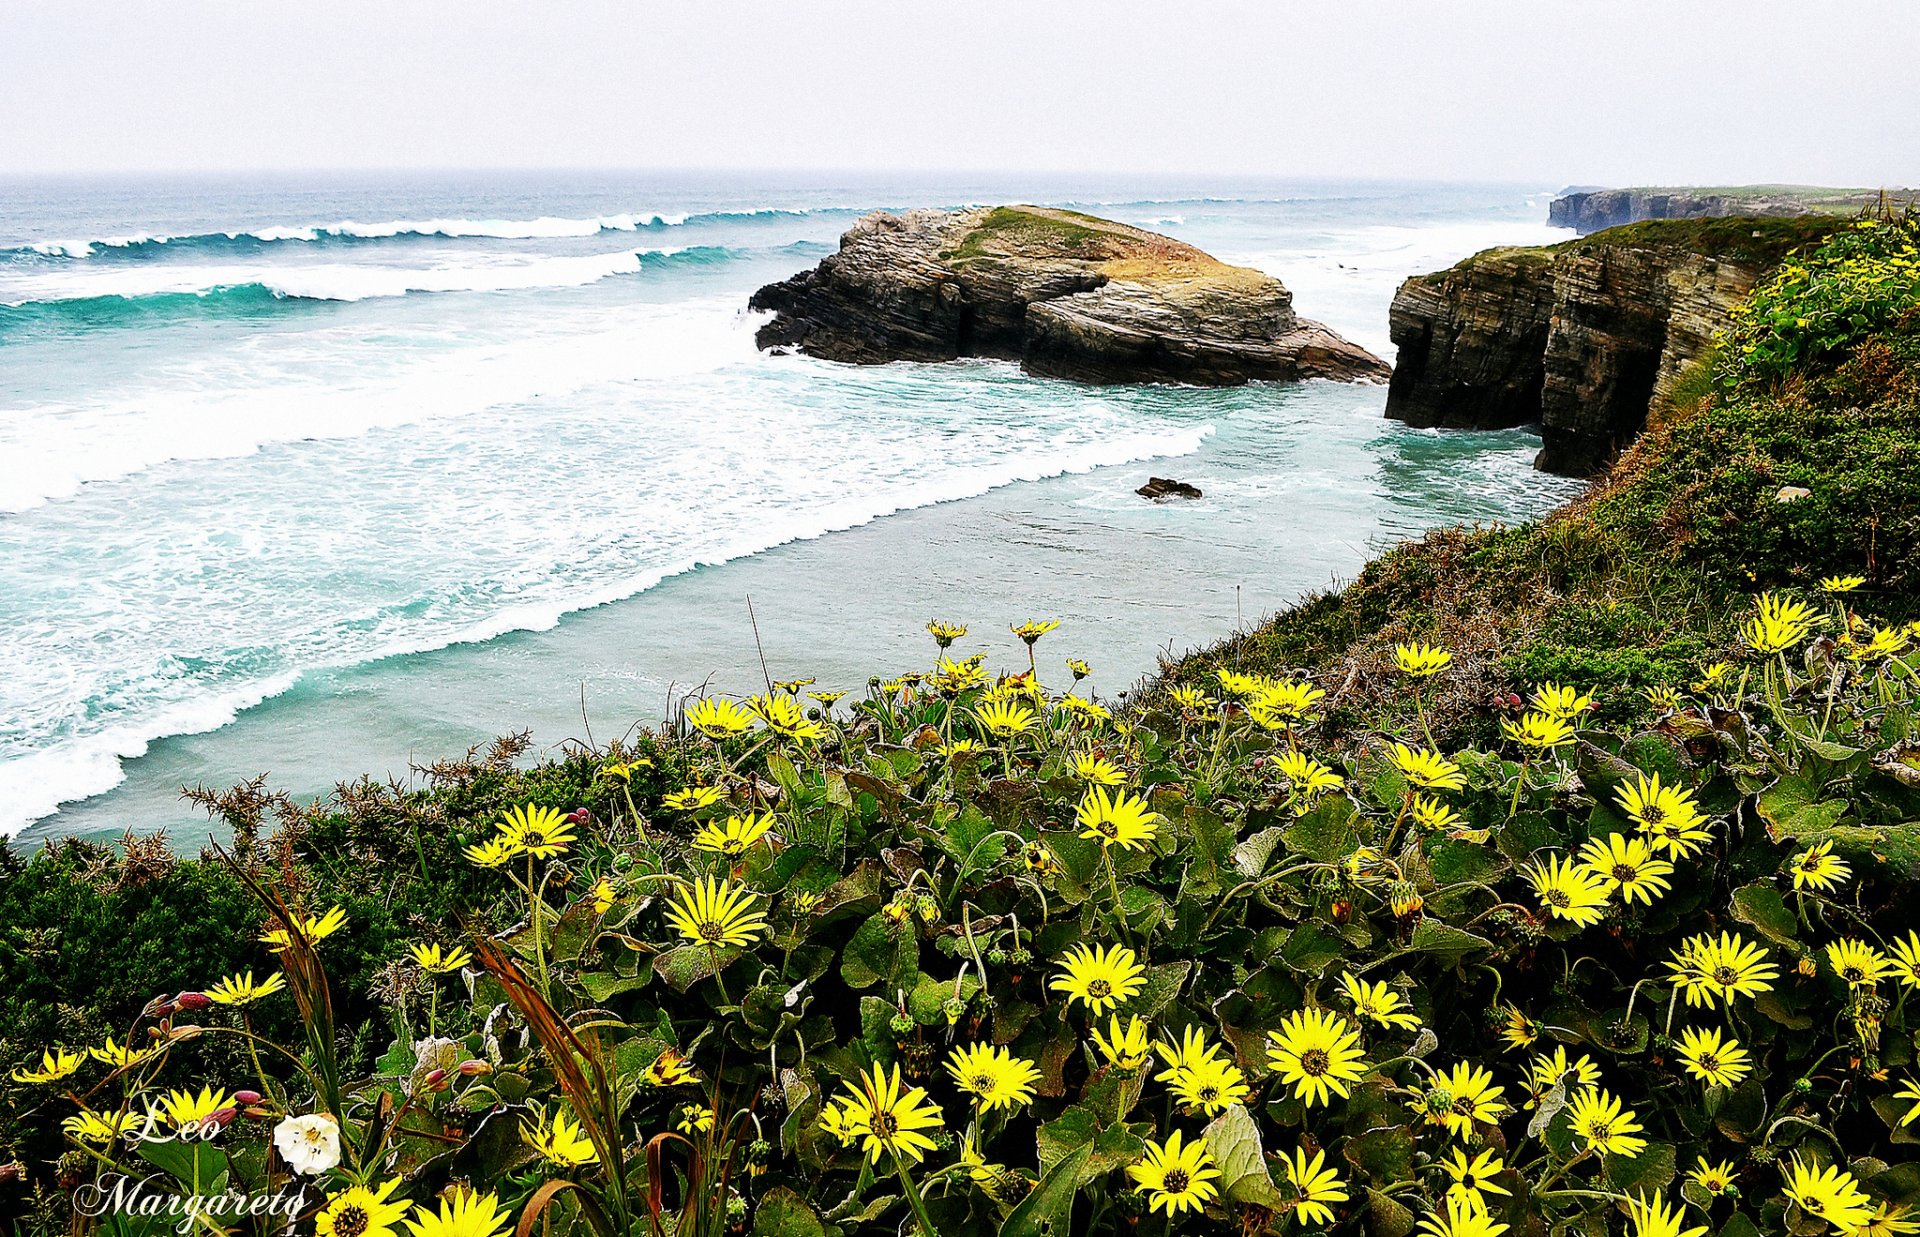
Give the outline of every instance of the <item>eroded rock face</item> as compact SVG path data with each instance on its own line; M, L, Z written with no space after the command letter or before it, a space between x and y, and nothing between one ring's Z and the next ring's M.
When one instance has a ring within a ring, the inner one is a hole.
M1544 354L1552 313L1551 253L1535 249L1496 250L1443 272L1405 280L1389 311L1390 338L1398 350L1389 390L1388 415L1422 428L1496 429L1531 423L1539 418Z
M1573 228L1584 234L1646 220L1748 216L1791 216L1811 213L1809 205L1791 198L1756 195L1729 195L1637 189L1614 189L1570 193L1554 199L1549 205L1549 224Z
M1384 380L1387 364L1319 324L1296 317L1290 293L1278 279L1247 268L1230 266L1172 238L1081 214L1031 206L866 215L842 237L840 250L813 269L759 290L749 307L776 312L755 336L762 348L792 348L824 359L859 363L985 356L1018 361L1031 373L1093 383L1156 382L1233 385L1259 379Z
M1397 292L1390 314L1392 337L1399 349L1386 414L1417 426L1493 429L1538 423L1544 440L1536 467L1569 476L1597 473L1644 428L1650 409L1666 398L1678 376L1705 350L1767 268L1762 263L1737 261L1658 244L1607 244L1601 238L1568 248L1490 251L1445 272L1408 279Z

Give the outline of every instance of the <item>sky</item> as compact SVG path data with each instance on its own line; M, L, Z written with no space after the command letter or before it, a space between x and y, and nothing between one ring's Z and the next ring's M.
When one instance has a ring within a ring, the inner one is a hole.
M334 0L310 6L245 0L0 0L0 174L402 168L721 168L1080 171L1523 181L1556 184L1920 184L1920 2L1853 0L1843 8L1764 0L1524 0L1163 0L969 0L686 0L676 5L638 0Z

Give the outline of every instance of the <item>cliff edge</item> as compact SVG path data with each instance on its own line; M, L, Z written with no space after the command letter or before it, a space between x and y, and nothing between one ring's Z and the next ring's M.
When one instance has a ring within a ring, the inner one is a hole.
M1831 216L1737 218L1641 223L1551 247L1489 250L1442 272L1410 278L1398 289L1390 310L1390 336L1398 351L1385 415L1421 427L1492 429L1538 423L1544 443L1535 466L1556 473L1585 476L1600 470L1637 435L1689 365L1708 350L1731 310L1787 252L1819 241L1839 223Z
M1093 383L1168 382L1218 386L1257 380L1385 380L1387 363L1320 324L1298 317L1282 281L1256 270L1228 265L1190 245L1148 231L1074 212L1029 205L947 211L876 212L860 219L842 238L839 251L813 269L759 289L749 307L776 314L755 335L759 346L852 363L991 357L1018 361L1030 373Z

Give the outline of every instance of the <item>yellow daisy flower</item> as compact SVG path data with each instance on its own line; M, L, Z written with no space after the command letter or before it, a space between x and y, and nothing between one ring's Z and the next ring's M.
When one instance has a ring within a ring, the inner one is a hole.
M706 821L695 834L691 842L694 849L733 858L741 857L755 843L767 835L776 822L772 812L757 814L750 812L745 816L729 815L724 823Z
M402 1184L401 1177L393 1177L376 1188L363 1185L355 1185L330 1195L315 1219L315 1237L397 1237L397 1225L410 1209L408 1203L390 1201L390 1197Z
M1343 972L1340 978L1341 987L1359 1017L1380 1026L1405 1029L1417 1028L1421 1023L1402 995L1390 989L1385 982L1373 982L1358 978L1349 972Z
M1434 752L1397 742L1388 745L1388 755L1390 760L1411 786L1422 790L1460 790L1466 787L1466 778L1459 766Z
M1735 1184L1736 1176L1731 1160L1716 1164L1709 1164L1702 1155L1698 1158L1695 1167L1688 1171L1687 1178L1711 1196L1718 1197L1725 1195Z
M1555 715L1530 710L1517 722L1510 718L1502 718L1500 722L1501 733L1508 740L1537 752L1549 751L1572 741L1577 733L1569 722Z
M1711 838L1691 793L1662 784L1658 774L1649 775L1642 773L1631 783L1623 784L1616 792L1616 801L1638 830L1671 858L1688 858Z
M1709 1230L1705 1226L1685 1227L1686 1211L1680 1207L1671 1207L1661 1194L1640 1192L1628 1200L1629 1214L1634 1227L1634 1237L1705 1237Z
M502 1206L495 1193L479 1193L469 1189L457 1189L442 1197L437 1211L417 1204L407 1226L413 1237L503 1237L514 1223L514 1212ZM337 1231L335 1237L345 1237Z
M732 700L711 697L701 699L685 711L685 720L710 739L718 741L744 733L752 727L755 716L750 709Z
M1591 1150L1607 1155L1637 1155L1647 1147L1647 1139L1638 1136L1642 1129L1636 1115L1603 1089L1591 1086L1576 1094L1569 1107L1572 1132Z
M1602 882L1606 895L1618 894L1629 907L1636 901L1649 905L1671 888L1667 879L1675 869L1673 863L1654 857L1654 846L1646 839L1613 832L1605 840L1589 839L1582 847L1580 856L1583 867Z
M1079 1001L1085 1004L1091 1014L1099 1015L1132 999L1145 987L1145 968L1139 964L1133 950L1123 946L1101 947L1082 944L1074 947L1061 961L1065 971L1051 980L1050 989L1065 993L1069 1003Z
M666 911L667 922L688 942L711 947L751 945L765 930L765 914L757 909L758 897L753 891L727 880L708 876L683 885L670 899Z
M1139 1016L1131 1016L1123 1027L1118 1014L1112 1014L1104 1033L1096 1026L1091 1034L1095 1046L1107 1063L1123 1071L1135 1070L1145 1063L1151 1051L1147 1025Z
M1463 1062L1454 1065L1446 1074L1438 1075L1425 1096L1426 1119L1429 1123L1444 1126L1457 1138L1470 1138L1476 1125L1495 1123L1506 1110L1503 1087L1494 1085L1491 1071Z
M973 1096L977 1106L983 1113L1002 1108L1010 1109L1031 1102L1041 1075L1033 1062L1012 1055L1006 1047L975 1044L951 1051L945 1066L959 1088Z
M1396 666L1402 673L1415 678L1429 677L1447 668L1452 663L1452 654L1444 649L1417 642L1396 645L1394 651Z
M266 979L256 982L252 971L248 971L243 975L231 975L217 982L205 990L205 995L217 1004L232 1007L242 1007L284 990L286 981L283 974L278 972L270 973Z
M1182 1104L1210 1118L1232 1105L1242 1102L1250 1094L1243 1072L1225 1059L1209 1057L1200 1063L1180 1070L1170 1084L1171 1091Z
M1720 1030L1685 1028L1676 1044L1678 1056L1689 1073L1708 1086L1731 1088L1736 1085L1752 1070L1748 1052L1732 1037L1723 1038Z
M1825 1221L1841 1232L1865 1226L1873 1218L1871 1201L1850 1173L1831 1165L1822 1169L1803 1160L1796 1153L1786 1167L1785 1195L1807 1214Z
M1297 1147L1291 1156L1282 1154L1280 1160L1286 1180L1292 1185L1296 1201L1295 1215L1304 1224L1324 1227L1332 1224L1336 1218L1329 1204L1349 1201L1350 1197L1336 1169L1326 1165L1326 1152L1318 1149L1310 1159L1304 1147Z
M424 971L433 974L450 974L472 963L472 956L465 948L458 946L445 949L438 943L430 944L413 944L408 948L413 959Z
M549 1119L522 1123L522 1140L545 1159L563 1168L573 1168L598 1162L598 1153L592 1141L583 1134L581 1125L556 1107Z
M663 804L669 809L686 813L694 813L721 802L726 797L724 789L714 786L691 786L663 796Z
M1149 1201L1149 1212L1164 1209L1169 1218L1187 1209L1200 1210L1219 1195L1214 1182L1219 1175L1202 1137L1183 1143L1183 1135L1176 1129L1163 1144L1148 1139L1142 1161L1127 1168L1127 1174L1135 1183L1135 1192L1147 1194Z
M1449 1198L1457 1197L1483 1207L1487 1206L1485 1194L1511 1195L1508 1189L1495 1183L1492 1179L1504 1171L1506 1166L1501 1156L1491 1148L1483 1150L1470 1159L1464 1150L1454 1146L1450 1151L1450 1158L1440 1161L1439 1165L1451 1180L1446 1193Z
M1717 998L1730 1004L1736 995L1754 995L1771 990L1779 970L1769 962L1767 953L1762 947L1746 942L1738 933L1722 932L1717 939L1703 933L1689 938L1673 952L1673 959L1665 965L1673 972L1672 981L1683 993L1689 1006L1711 1005Z
M1511 1226L1495 1222L1486 1208L1469 1197L1450 1194L1444 1198L1444 1213L1431 1213L1421 1221L1418 1231L1425 1237L1499 1237Z
M1070 766L1075 777L1094 786L1115 787L1123 785L1126 779L1124 771L1117 765L1103 756L1090 753L1079 753L1073 757Z
M1845 883L1850 876L1850 866L1840 857L1833 854L1831 841L1823 841L1794 855L1788 865L1795 890L1813 889L1819 892L1828 892Z
M1552 917L1566 920L1581 928L1600 922L1608 899L1606 882L1584 866L1567 857L1550 855L1543 860L1536 860L1521 871L1531 885L1544 910Z
M310 944L316 944L336 933L347 924L347 917L342 907L336 905L320 916L298 916L298 924ZM274 953L282 952L290 946L291 940L286 929L282 927L266 930L259 938Z
M76 1073L85 1060L80 1052L71 1052L63 1048L44 1050L39 1067L13 1069L10 1076L17 1082L36 1084L45 1084L60 1081Z
M1846 938L1825 946L1825 955L1834 973L1844 981L1850 989L1871 988L1894 969L1891 961L1872 946L1856 938Z
M1350 1084L1365 1075L1364 1054L1358 1047L1359 1034L1338 1013L1308 1007L1286 1015L1278 1029L1269 1032L1269 1065L1308 1107L1329 1104L1333 1095L1347 1097Z
M525 804L508 810L499 825L499 833L515 856L530 856L543 859L553 858L565 853L576 839L570 818L555 808Z
M889 1075L884 1066L877 1064L859 1078L858 1088L849 1087L851 1094L839 1100L841 1130L839 1136L843 1142L863 1144L870 1161L877 1164L883 1154L892 1154L898 1162L920 1162L925 1151L935 1148L934 1140L920 1131L942 1127L943 1119L939 1109L930 1103L923 1088L902 1086L900 1067L896 1064Z
M1123 850L1144 849L1153 841L1158 829L1159 815L1150 808L1145 799L1128 795L1123 791L1110 794L1098 785L1088 787L1076 811L1076 821L1081 831L1078 836L1098 841L1103 848L1118 844Z
M989 700L973 711L977 720L991 737L1006 738L1031 730L1036 722L1036 715L1030 708L1011 700Z

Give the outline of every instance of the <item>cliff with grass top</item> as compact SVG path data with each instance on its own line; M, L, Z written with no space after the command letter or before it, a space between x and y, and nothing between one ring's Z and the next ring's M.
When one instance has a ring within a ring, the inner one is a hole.
M1017 361L1030 373L1093 383L1170 382L1215 386L1258 380L1385 380L1387 364L1319 323L1297 317L1285 284L1254 269L1232 266L1172 238L1076 212L1027 205L867 215L842 237L840 250L813 269L757 291L749 307L776 314L756 335L761 348L791 349L829 360L860 363L988 357Z
M1650 187L1572 191L1555 198L1549 206L1549 223L1589 233L1642 221L1740 216L1751 217L1781 217L1817 214L1849 216L1879 202L1883 191L1788 185L1755 185L1711 188L1691 187L1672 188ZM1894 200L1910 200L1914 191L1900 189L1889 194Z
M1601 706L1616 718L1659 718L1659 689L1700 681L1709 668L1743 655L1738 629L1756 593L1791 589L1818 597L1822 580L1860 577L1854 597L1881 614L1893 642L1919 635L1920 593L1920 226L1909 218L1822 225L1829 238L1788 258L1767 249L1739 254L1738 261L1772 260L1773 272L1725 315L1725 337L1678 372L1648 428L1580 501L1531 526L1439 530L1379 556L1343 589L1314 597L1254 631L1171 664L1155 689L1207 679L1220 667L1256 673L1304 667L1327 675L1330 715L1359 734L1391 717L1397 692L1393 648L1416 639L1452 648L1457 670L1427 706L1446 742L1490 733L1524 685L1545 680L1609 685ZM1550 253L1494 254L1463 264L1448 276L1490 290L1539 285L1514 269L1526 262L1542 269L1617 247L1605 234ZM1829 628L1814 657L1846 669L1875 639L1875 630ZM1621 230L1644 236L1666 224ZM1648 347L1645 376L1658 372Z
M1410 278L1400 286L1390 309L1390 335L1398 350L1386 414L1416 426L1483 429L1539 424L1544 441L1537 466L1556 473L1585 476L1599 471L1644 428L1651 414L1670 404L1683 374L1712 347L1713 338L1764 275L1792 254L1812 248L1843 222L1828 215L1791 218L1721 218L1638 223L1549 247L1491 249L1442 272Z

